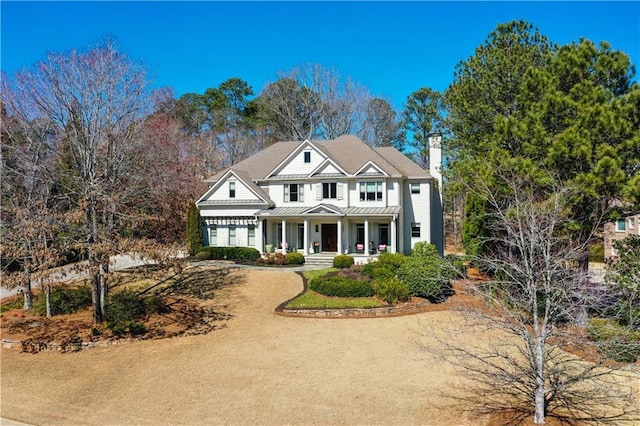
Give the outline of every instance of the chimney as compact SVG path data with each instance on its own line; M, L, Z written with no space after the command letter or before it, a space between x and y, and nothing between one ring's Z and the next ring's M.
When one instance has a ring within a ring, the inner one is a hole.
M438 132L433 132L428 135L429 147L429 173L435 178L438 183L438 190L440 197L441 204L442 202L442 146L441 148L442 140L442 135Z

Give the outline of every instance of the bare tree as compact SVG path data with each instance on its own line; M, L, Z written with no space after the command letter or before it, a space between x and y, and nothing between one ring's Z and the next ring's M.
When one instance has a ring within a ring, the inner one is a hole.
M74 50L63 54L49 54L46 59L16 74L6 85L7 93L13 93L6 107L19 119L30 120L37 117L47 123L60 142L53 152L68 164L64 191L76 195L71 198L75 204L68 217L70 221L76 220L82 237L78 244L88 251L93 296L94 321L101 322L105 312L108 290L106 279L109 257L117 247L115 238L122 229L131 226L127 213L136 207L136 178L131 172L136 166L136 155L141 149L138 134L139 125L149 106L147 94L147 78L143 67L131 61L117 50L112 42L108 42L84 52ZM26 105L34 107L29 113L25 112ZM16 99L25 99L25 102L10 102Z
M367 87L357 83L350 78L343 79L335 69L327 69L318 64L307 64L295 68L287 73L282 73L278 80L267 85L260 96L260 101L268 115L268 120L273 126L276 139L288 139L299 140L316 138L333 139L345 134L354 134L369 142L372 123L366 123L367 118L371 120L378 118L375 114L367 113L367 109L371 107L374 100ZM381 145L381 141L374 141L373 145ZM386 115L379 118L387 120Z
M637 377L627 377L599 363L588 362L566 351L585 347L586 339L580 329L569 325L591 301L585 285L586 275L576 266L584 249L582 239L572 239L571 226L565 211L567 190L559 188L550 196L529 182L529 178L505 172L497 175L509 196L497 196L485 186L481 194L493 208L491 252L473 260L494 277L480 284L467 283L467 289L487 304L482 308L465 311L471 322L457 333L497 330L510 336L506 341L494 335L490 342L479 346L449 344L442 336L443 348L439 348L448 360L461 368L465 375L475 381L477 387L458 394L458 398L483 413L510 413L515 415L506 422L511 424L533 414L534 424L543 424L547 415L580 422L611 423L638 422L638 408L633 389Z

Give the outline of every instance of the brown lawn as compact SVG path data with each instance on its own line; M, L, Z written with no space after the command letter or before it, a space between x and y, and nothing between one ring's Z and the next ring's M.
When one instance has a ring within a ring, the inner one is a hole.
M453 325L465 326L460 313L444 309L446 304L431 312L401 317L368 319L310 319L283 317L273 314L274 307L302 291L301 280L295 273L283 271L236 270L223 278L229 285L219 285L205 302L213 309L226 315L222 326L206 334L158 340L148 340L66 354L51 352L28 354L2 348L1 373L1 416L33 424L94 424L99 425L168 424L395 424L464 425L486 424L488 419L468 417L452 407L440 391L465 386L465 378L455 373L453 367L420 350L415 342L418 338L423 345L438 345L430 333ZM488 336L477 335L480 341Z

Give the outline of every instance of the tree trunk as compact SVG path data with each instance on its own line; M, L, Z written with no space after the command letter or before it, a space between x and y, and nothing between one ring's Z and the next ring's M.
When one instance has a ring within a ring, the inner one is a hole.
M544 340L542 336L537 336L536 341L536 353L535 357L536 367L536 378L535 401L535 405L534 424L545 424L545 391L544 368Z
M46 315L47 319L52 317L51 306L51 302L50 304L51 298L51 285L47 283L46 288L45 294L46 302Z
M100 303L102 318L106 318L106 310L108 302L108 284L106 275L108 272L108 260L106 265L101 261L100 271L99 276L100 274Z
M24 310L31 310L33 302L32 298L31 281L31 276L30 272L27 267L25 272L24 289L23 293L24 299L24 307L23 305Z
M100 277L100 273L98 272L93 274L91 279L92 285L92 293L93 315L93 319L94 323L99 324L103 322L103 315L101 303Z

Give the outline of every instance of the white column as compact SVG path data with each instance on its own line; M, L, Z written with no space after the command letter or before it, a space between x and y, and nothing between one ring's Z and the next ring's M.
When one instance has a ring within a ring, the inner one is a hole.
M286 235L286 219L283 219L282 222L282 236L281 234L282 242L282 253L286 253L286 240L287 242Z
M390 248L390 252L393 253L397 252L396 243L397 245L396 230L396 217L394 216L391 221L390 225L391 241Z
M346 248L345 252L349 252L351 251L350 234L350 223L349 219L346 219L344 225L345 230L346 228L345 246Z
M364 224L364 240L365 238L364 245L364 255L367 256L370 254L369 249L369 224L367 219L365 219Z
M263 228L264 224L264 220L260 218L258 218L258 224L255 237L257 247L256 247L259 252L262 253L264 252L264 233Z
M303 253L306 257L309 253L309 220L305 218L304 222L304 226L303 249Z
M342 218L341 218L337 220L337 251L338 255L343 253L342 246Z

